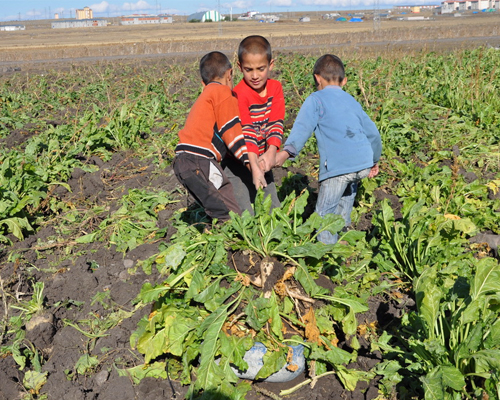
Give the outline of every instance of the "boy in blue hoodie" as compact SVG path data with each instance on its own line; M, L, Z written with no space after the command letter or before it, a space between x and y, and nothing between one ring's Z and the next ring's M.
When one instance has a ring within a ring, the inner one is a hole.
M322 217L330 213L341 215L345 221L345 227L351 224L351 213L356 195L359 181L364 178L376 176L379 171L378 162L381 155L382 146L380 134L374 123L368 116L357 101L349 94L341 89L347 82L343 63L337 56L325 54L316 61L313 72L318 91L311 94L302 105L283 150L276 155L276 165L281 166L288 157L296 157L314 131L316 137L320 156L319 193L315 211ZM318 234L318 240L324 243L332 244L337 242L338 236L325 231Z

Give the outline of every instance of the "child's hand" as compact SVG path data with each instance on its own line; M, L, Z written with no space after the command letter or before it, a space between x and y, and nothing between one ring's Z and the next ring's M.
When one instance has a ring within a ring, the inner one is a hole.
M263 188L267 187L267 182L265 178L264 173L260 168L252 168L252 171L251 169L253 183L257 191L259 188Z
M379 166L377 162L371 169L369 173L368 178L372 178L378 175L379 171Z
M268 172L269 171L275 166L276 162L276 147L274 146L270 146L270 147L263 155L259 157L259 164L264 171L264 172Z
M251 172L252 176L252 180L254 185L256 189L262 188L267 186L267 182L265 178L263 169L261 167L261 163L259 162L257 154L249 152L248 154L249 158L249 162L248 166Z
M276 157L276 161L275 166L278 167L282 166L284 162L288 159L289 155L289 153L285 151L281 151L277 153Z

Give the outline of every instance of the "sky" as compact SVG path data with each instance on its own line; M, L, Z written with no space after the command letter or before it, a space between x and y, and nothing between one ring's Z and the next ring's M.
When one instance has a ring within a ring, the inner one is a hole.
M440 0L294 0L181 0L131 0L127 1L117 0L0 0L0 21L16 21L54 18L54 14L58 13L60 18L65 19L75 18L75 9L81 9L86 6L92 8L94 17L99 18L112 17L136 13L149 13L153 14L166 13L186 15L200 11L220 9L220 13L225 15L234 14L239 14L248 11L257 11L263 13L276 13L292 11L319 11L365 9L372 9L377 1L380 8L385 8L400 4L408 5L431 4L439 4Z

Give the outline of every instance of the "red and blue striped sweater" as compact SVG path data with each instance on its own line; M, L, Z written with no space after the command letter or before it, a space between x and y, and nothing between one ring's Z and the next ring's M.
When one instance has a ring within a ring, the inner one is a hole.
M265 152L270 145L274 145L279 149L281 145L283 136L283 124L285 112L285 102L282 87L280 82L272 79L268 79L266 85L267 95L262 97L242 80L234 89L237 96L242 126L248 150L260 156Z

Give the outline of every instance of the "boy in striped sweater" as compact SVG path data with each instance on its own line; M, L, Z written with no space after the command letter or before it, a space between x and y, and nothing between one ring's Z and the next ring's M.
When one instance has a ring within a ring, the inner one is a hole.
M173 164L173 169L180 183L186 188L199 204L203 206L208 216L223 221L230 219L229 212L241 213L231 185L219 164L229 151L251 175L252 182L256 189L267 186L263 171L259 168L257 155L248 152L239 117L238 103L232 92L232 67L227 57L222 53L214 51L207 54L200 60L200 71L204 89L192 107L186 120L184 128L179 132L179 142L175 150L176 154Z
M259 158L259 165L265 173L266 185L263 186L265 196L271 196L273 208L280 206L273 175L271 170L275 165L276 152L280 147L282 141L285 106L283 91L280 82L269 78L271 72L274 66L270 44L263 36L254 35L244 38L238 48L238 65L243 74L243 79L234 89L237 96L242 125L249 154L256 154ZM236 198L241 209L246 210L253 214L252 205L255 201L256 193L255 185L252 184L252 176L242 163L231 157L226 157L222 164L227 175L233 186Z

